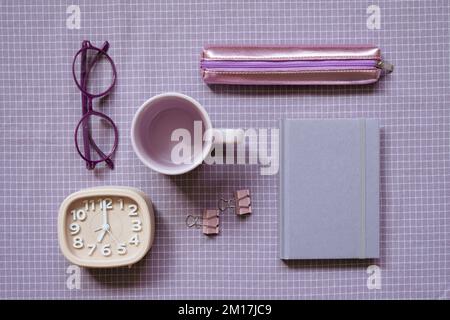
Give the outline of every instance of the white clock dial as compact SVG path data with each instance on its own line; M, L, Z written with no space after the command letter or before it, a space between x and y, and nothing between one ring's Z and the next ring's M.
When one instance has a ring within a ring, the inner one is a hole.
M99 267L107 267L123 265L140 257L147 252L152 242L154 229L153 210L149 211L148 201L143 201L132 194L103 193L98 189L90 189L71 199L65 199L66 205L60 214L60 226L64 230L59 230L61 250L72 261L80 265Z
M73 202L70 208L70 216L67 220L67 232L72 238L72 248L77 251L75 254L80 257L86 258L123 256L133 254L139 245L139 235L143 230L143 226L138 205L132 200L126 197L90 197Z

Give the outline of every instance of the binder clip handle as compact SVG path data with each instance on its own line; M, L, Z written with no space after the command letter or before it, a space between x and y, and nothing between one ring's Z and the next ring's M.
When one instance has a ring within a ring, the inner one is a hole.
M185 220L186 226L190 228L193 227L199 227L202 225L199 223L200 217L201 216L187 215Z
M230 208L235 208L235 199L224 199L223 197L218 200L218 208L220 212L223 212Z

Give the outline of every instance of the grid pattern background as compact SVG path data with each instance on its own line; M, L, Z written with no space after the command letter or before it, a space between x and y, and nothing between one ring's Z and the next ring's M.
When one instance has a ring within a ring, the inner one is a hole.
M43 2L1 0L0 27L0 298L76 298L95 299L240 298L311 299L450 298L450 204L449 17L450 3L445 0L413 1L311 1L225 1L211 0L175 1L171 0L141 1L125 4L115 0ZM203 104L217 127L275 128L280 118L377 118L383 123L381 154L381 258L373 261L338 260L282 262L277 257L278 176L261 176L256 165L203 166L189 174L176 177L161 176L143 166L133 152L129 136L130 124L135 111L149 97L165 91L178 91L192 96ZM205 86L199 75L199 56L202 45L219 44L375 44L380 46L385 57L396 65L396 71L373 86L343 87L271 87ZM58 206L67 195L80 189L99 185L123 185L136 187L150 195L156 208L156 239L150 254L131 269L95 270L81 269L81 289L69 290L66 285L68 263L59 252L56 226ZM71 62L83 39L88 39L98 46L106 39L111 43L110 54L118 68L118 82L113 92L100 108L116 122L121 136L115 158L116 170L88 171L74 149L73 131L81 113L81 99L71 75ZM198 230L186 229L184 217L214 206L219 197L231 195L234 190L247 187L253 192L254 214L243 221L230 214L224 217L222 235L208 239ZM366 8L373 3L381 7L381 30L368 30ZM367 267L373 263L381 268L382 287L378 290L367 289ZM66 28L67 6L77 4L81 11L81 28L73 30Z

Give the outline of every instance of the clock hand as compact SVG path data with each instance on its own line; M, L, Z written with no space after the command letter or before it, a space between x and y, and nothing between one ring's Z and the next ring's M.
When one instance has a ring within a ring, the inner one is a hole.
M107 232L107 230L105 229L103 229L102 234L101 232L97 238L97 242L100 242L98 243L102 242L102 241L104 237Z
M97 240L100 243L103 239L109 228L108 219L107 214L106 201L103 201L103 207L102 205L103 210L102 211L102 215L103 225L100 227L94 230L94 232L96 232L102 230L102 232L98 235Z
M108 224L108 218L107 214L106 201L103 201L103 226L109 225Z

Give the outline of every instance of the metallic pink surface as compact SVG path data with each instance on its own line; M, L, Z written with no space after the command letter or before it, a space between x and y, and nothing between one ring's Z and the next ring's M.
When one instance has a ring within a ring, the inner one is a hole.
M203 48L202 58L214 60L313 60L336 59L380 59L380 49L375 46L319 46L315 47L309 46L237 46L212 46Z
M244 190L239 190L235 192L235 213L238 215L244 215L251 214L252 212L252 207L250 191L249 189L242 189Z
M375 83L379 78L382 71L378 69L370 70L331 70L327 71L323 70L308 71L288 72L226 72L202 71L203 80L209 84L234 84L249 85L249 84L272 85L337 85L366 84Z
M240 63L244 61L260 62L263 67L266 62L281 63L288 61L307 61L311 62L328 60L342 62L342 66L318 67L279 68L259 68L251 70L231 67L227 68L216 68L202 67L202 79L209 84L269 85L339 85L368 84L376 82L381 74L381 69L374 66L357 65L353 66L346 66L351 61L371 60L377 63L381 60L380 49L374 46L308 46L304 47L296 46L208 46L203 49L202 56L202 65L207 67L210 61L223 61Z
M202 224L202 230L203 234L208 235L215 235L219 234L220 230L220 213L218 210L214 209L207 209L203 211Z

